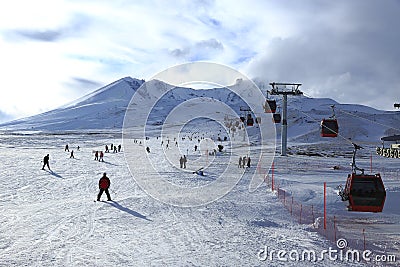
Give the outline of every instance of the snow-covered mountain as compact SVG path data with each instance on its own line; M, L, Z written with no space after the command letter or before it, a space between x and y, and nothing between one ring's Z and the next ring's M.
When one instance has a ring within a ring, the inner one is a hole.
M20 130L33 131L58 131L75 130L120 128L121 126L126 107L135 91L144 81L134 79L127 77L116 81L93 92L79 99L61 107L44 113L21 119L2 124L1 129L22 131Z
M30 117L13 121L0 125L0 130L17 131L43 131L47 132L60 131L107 130L114 129L118 130L122 128L125 112L132 97L144 81L136 79L125 77L95 91L73 102L51 111ZM288 136L300 142L316 142L324 140L319 135L321 119L330 117L332 111L330 107L333 103L336 107L336 114L339 124L340 139L350 138L352 140L379 142L379 138L384 135L400 133L400 112L377 110L366 106L349 104L340 104L331 99L323 98L311 98L303 96L289 97L288 106ZM177 87L155 101L156 96L171 86L160 81L154 80L146 83L148 90L141 90L141 100L139 104L143 106L156 102L154 107L147 121L154 124L161 123L174 107L190 99L199 99L220 101L228 105L240 115L240 107L246 105L242 98L231 91L235 86L245 87L244 95L251 95L250 87L242 81L227 88L203 89L205 90ZM140 106L137 116L146 116L149 114L140 114ZM259 99L259 107L263 105L263 100ZM277 133L280 134L280 128L277 123ZM279 107L282 101L276 98ZM195 110L199 114L205 110Z

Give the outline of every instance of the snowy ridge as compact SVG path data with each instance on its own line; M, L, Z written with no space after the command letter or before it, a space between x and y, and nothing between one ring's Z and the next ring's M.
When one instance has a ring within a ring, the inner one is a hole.
M341 104L331 99L325 98L311 98L303 96L289 97L288 106L288 136L298 142L319 142L329 140L319 136L320 126L320 121L332 115L330 106L335 104L340 134L337 140L344 141L348 139L365 142L379 142L379 138L384 135L400 133L400 119L399 112L377 110L366 106L350 104ZM99 89L79 99L57 109L30 117L6 123L0 125L0 130L17 131L43 131L47 132L60 131L101 130L121 130L126 109L132 97L136 91L145 81L141 80L125 77ZM157 102L152 112L153 116L149 116L149 123L159 123L163 121L159 118L165 118L174 107L190 99L198 98L211 99L225 103L235 110L239 118L240 114L240 106L246 105L241 98L230 90L241 86L242 96L246 98L252 94L250 81L239 81L235 84L227 88L201 89L194 89L183 87L175 87L160 99L155 99L155 96L173 87L161 81L153 80L145 83L145 88L141 92L139 106L133 108L137 109L137 117L149 115L141 113L141 106L151 105ZM261 107L264 102L261 98L258 102L253 104ZM205 113L202 109L192 111L198 114ZM278 106L282 105L280 99L275 96ZM280 125L276 125L278 136L280 131ZM218 112L218 110L206 110L212 113Z
M61 131L76 130L99 129L104 129L121 128L123 117L127 104L136 90L143 82L143 81L126 77L114 82L95 91L79 99L54 110L26 118L6 123L2 125L2 129L22 131L20 130L37 131Z
M133 79L129 77L125 77L118 80L112 83L94 91L93 92L74 101L64 106L60 107L61 109L71 107L77 106L81 106L87 104L92 104L96 102L101 103L126 100L127 98L130 99L130 98L136 90L138 88L144 83L144 80Z

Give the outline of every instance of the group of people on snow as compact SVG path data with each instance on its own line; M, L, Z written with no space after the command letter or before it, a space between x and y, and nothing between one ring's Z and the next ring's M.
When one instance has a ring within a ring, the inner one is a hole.
M70 159L71 158L75 158L74 155L74 150L72 150L70 151L69 146L67 143L64 150L66 152L70 152ZM77 148L78 152L80 150L80 146L78 144Z
M94 160L95 160L99 161L104 162L104 155L103 151L95 151L95 156Z
M244 167L250 168L251 166L251 159L248 155L247 157L245 156L241 157L240 155L239 159L238 168L246 168Z
M184 155L180 157L180 168L186 168L187 159L186 155Z
M98 200L99 202L102 195L104 191L105 193L108 201L111 201L111 197L109 191L110 184L110 180L105 173L102 174L104 175L100 178L99 183L99 192L97 196L97 202ZM49 153L43 158L42 162L43 162L42 170L45 170L46 165L48 169L47 170L52 171L49 165L50 157ZM104 154L103 151L95 151L95 160L102 161L104 161L103 156L104 158ZM73 150L69 151L69 145L67 144L64 149L64 151L69 152L70 152L70 158L74 158L74 152ZM111 145L115 152L120 152L121 150L121 145L117 146ZM106 149L108 152L108 146L106 144ZM78 145L77 150L79 151L80 147Z
M121 152L121 148L122 148L121 144L120 144L117 146L113 144L111 144L110 146L110 150L107 144L106 146L105 144L105 153L109 153L111 149L111 151L114 153Z

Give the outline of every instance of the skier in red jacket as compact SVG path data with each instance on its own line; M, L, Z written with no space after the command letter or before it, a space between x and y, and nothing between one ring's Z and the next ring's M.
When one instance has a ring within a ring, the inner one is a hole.
M103 173L103 175L101 179L99 181L99 189L100 189L99 193L97 197L97 201L100 201L101 195L105 192L107 196L107 200L110 201L111 201L111 198L108 190L110 186L110 181L108 177L107 178L106 173Z

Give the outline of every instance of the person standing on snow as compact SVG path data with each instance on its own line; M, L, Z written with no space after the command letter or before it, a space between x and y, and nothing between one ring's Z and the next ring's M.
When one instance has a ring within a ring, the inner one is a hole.
M65 151L68 151L69 153L69 148L68 143L65 147Z
M104 158L103 160L104 155L103 151L100 151L100 154L99 161L104 162Z
M240 155L239 159L238 168L242 168L242 158Z
M72 150L71 149L70 158L74 158L74 151Z
M43 161L44 165L43 164L42 170L44 170L44 167L47 166L49 170L51 170L49 166L49 154L48 154L44 157Z
M186 168L187 159L185 154L183 157L183 168Z
M99 193L97 197L97 201L100 201L101 196L105 191L107 198L108 201L111 201L111 198L108 190L110 186L110 181L108 177L107 178L106 173L103 173L103 175L101 179L99 181Z
M248 155L247 162L247 167L250 168L251 164L251 160L249 156Z
M180 168L183 168L183 160L184 160L182 156L181 156L179 161L180 163Z
M98 151L95 151L95 156L94 160L98 161L99 157L98 159L99 153Z

